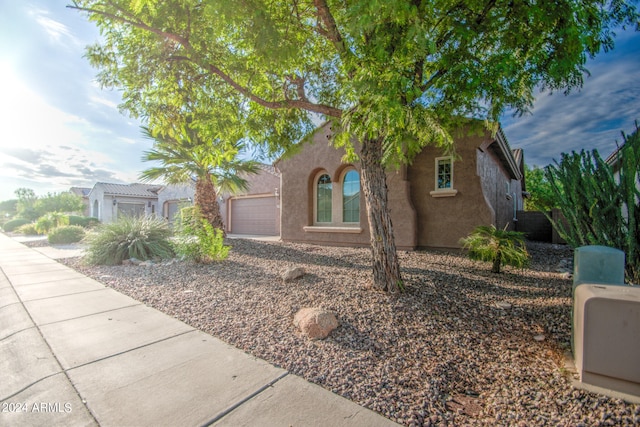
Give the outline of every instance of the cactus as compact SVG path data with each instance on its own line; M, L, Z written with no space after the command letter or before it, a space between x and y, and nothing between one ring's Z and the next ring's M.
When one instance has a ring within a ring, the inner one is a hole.
M623 133L624 145L617 153L613 163L617 166L618 177L615 175L613 167L600 157L597 151L587 152L583 150L579 153L562 154L561 161L545 168L545 174L559 202L559 207L566 221L551 221L559 234L573 247L588 245L600 245L618 248L625 252L627 261L626 268L626 277L629 282L640 283L640 232L638 228L640 221L640 208L638 204L640 200L640 133L636 123L636 131L628 136Z

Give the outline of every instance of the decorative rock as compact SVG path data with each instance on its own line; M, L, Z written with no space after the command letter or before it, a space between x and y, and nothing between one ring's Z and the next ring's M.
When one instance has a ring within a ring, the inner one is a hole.
M536 341L540 342L545 340L545 336L541 334L539 335L537 335L533 337L535 341Z
M503 302L496 302L496 306L500 309L505 310L511 309L512 305L510 303L501 301Z
M294 325L299 328L301 332L309 338L313 340L326 338L331 332L339 326L338 321L334 313L320 308L302 308L294 315Z
M283 278L283 280L286 284L286 282L290 282L297 279L302 277L305 273L304 269L300 267L296 267L288 270L284 273Z
M134 265L139 265L143 262L142 261L136 258L133 257L129 259L130 263Z
M132 265L132 263L130 259L124 259L121 264L125 266Z

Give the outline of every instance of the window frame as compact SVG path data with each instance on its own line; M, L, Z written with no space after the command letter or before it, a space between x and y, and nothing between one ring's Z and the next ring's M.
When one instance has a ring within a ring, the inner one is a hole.
M360 206L361 184L361 175L359 171L353 167L349 167L343 171L341 178L341 190L340 194L341 218L341 223L348 224L360 224L360 215L361 211ZM347 175L353 171L358 176L357 182L358 188L357 219L356 221L346 221L345 218L346 209L345 202L345 189L346 179Z
M434 190L429 193L433 197L448 197L455 196L458 191L454 187L455 179L455 175L454 160L453 156L443 156L439 157L436 157L434 163L435 167L434 176ZM440 169L440 165L444 164L444 160L449 162L450 169L449 173L450 177L449 181L450 183L450 187L439 187Z
M334 195L334 182L330 174L324 170L317 173L313 181L314 185L314 198L313 221L313 225L326 225L333 224L333 217L334 219L333 211L334 205L333 201ZM330 216L329 221L319 221L318 201L320 180L323 176L327 176L329 178L331 187L330 190L330 196L329 201L330 205L329 214Z
M361 178L361 174L359 170L352 166L348 166L340 171L338 176L339 180L335 181L329 173L325 169L321 170L315 174L312 182L313 188L313 202L312 225L302 227L305 232L324 233L362 233L363 229L360 226L360 220L362 212L360 197L358 199L358 222L344 222L344 185L347 174L352 171L356 172L358 176L358 190L360 194L362 193ZM331 191L332 196L331 203L332 203L331 222L318 222L318 184L320 179L324 174L330 177L332 186Z

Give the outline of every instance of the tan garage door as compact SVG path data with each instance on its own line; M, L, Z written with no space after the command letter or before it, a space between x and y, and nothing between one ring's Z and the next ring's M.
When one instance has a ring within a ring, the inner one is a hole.
M275 235L279 235L279 224L277 200L276 197L258 197L254 198L247 198L231 199L231 233L236 234Z

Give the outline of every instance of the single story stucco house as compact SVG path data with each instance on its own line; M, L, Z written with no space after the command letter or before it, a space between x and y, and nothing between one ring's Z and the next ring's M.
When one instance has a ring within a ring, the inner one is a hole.
M177 215L179 215L181 208L192 205L195 197L195 181L183 184L171 184L163 187L157 192L158 216L160 216L171 223L175 221Z
M387 175L388 201L397 247L403 249L414 249L418 247L458 248L460 238L469 234L476 226L492 224L499 228L509 227L513 230L517 210L522 209L524 185L524 164L522 150L511 150L503 133L501 129L493 137L489 131L479 134L460 137L455 140L455 156L446 156L436 147L425 147L412 163L397 170L389 170ZM361 193L360 164L345 164L341 160L345 152L332 146L329 141L332 131L328 122L307 141L296 155L277 161L275 166L281 173L281 237L283 241L335 245L365 246L370 243L369 229L364 197Z
M123 215L156 215L158 208L158 191L163 187L160 185L138 184L116 184L99 182L94 185L89 194L89 201L91 209L91 216L98 218L101 222L108 223L117 220L118 216Z

